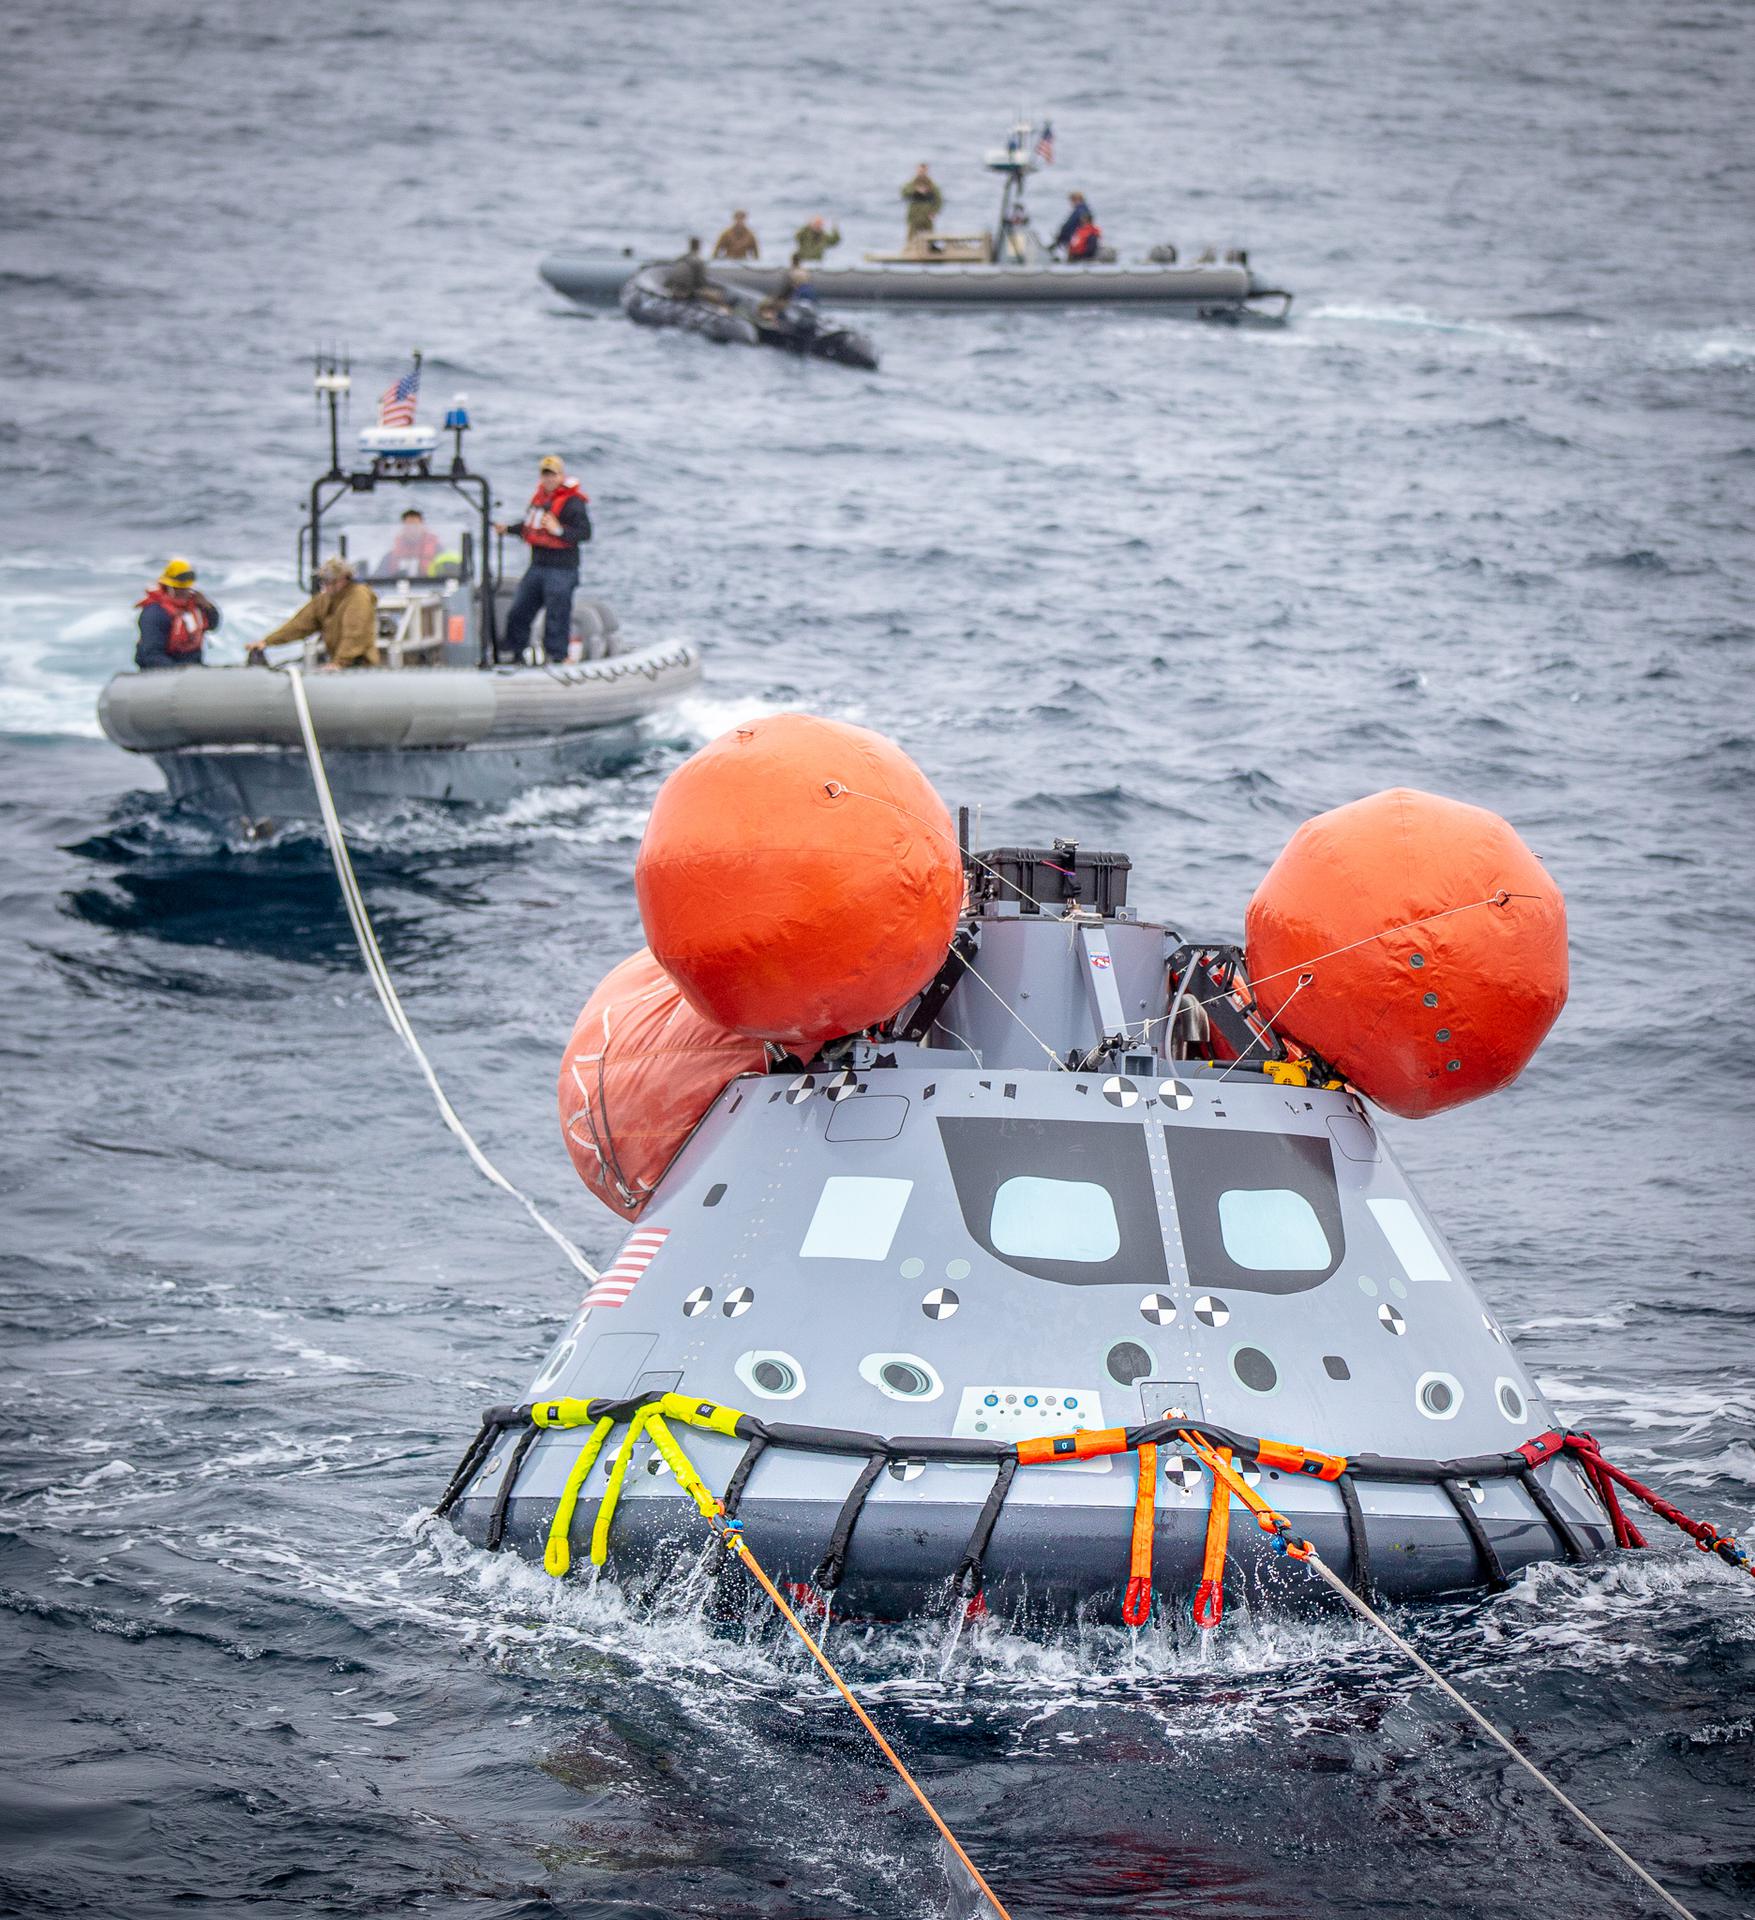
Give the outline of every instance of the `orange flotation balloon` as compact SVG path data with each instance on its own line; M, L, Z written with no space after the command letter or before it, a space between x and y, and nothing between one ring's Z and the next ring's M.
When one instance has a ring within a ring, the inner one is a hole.
M893 743L868 729L798 714L781 714L738 727L715 740L671 775L657 796L637 860L636 892L650 948L699 1013L730 1028L807 1050L832 1037L858 1032L893 1015L934 976L954 934L964 892L961 860L948 812L920 769Z
M1328 1060L1360 1091L1393 1113L1415 1118L1462 1104L1509 1084L1526 1065L1565 1004L1569 980L1565 910L1560 890L1508 822L1486 809L1408 789L1395 788L1319 815L1299 828L1257 889L1246 914L1248 976L1261 1008L1280 1033Z
M558 1084L560 1118L569 1153L581 1178L604 1203L629 1219L637 1218L660 1179L721 1090L737 1073L761 1071L767 1057L762 1043L701 1018L645 947L612 969L587 1001L565 1051Z

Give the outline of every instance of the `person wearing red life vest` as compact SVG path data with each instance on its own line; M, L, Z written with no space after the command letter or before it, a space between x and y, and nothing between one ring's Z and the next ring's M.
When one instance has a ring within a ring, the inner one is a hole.
M1069 193L1070 211L1050 245L1050 253L1064 247L1068 262L1090 262L1098 259L1102 233L1082 192Z
M196 589L196 571L187 560L174 557L138 604L138 636L134 665L140 671L202 665L205 635L221 626L221 615L216 606Z
M523 659L538 611L543 615L543 650L550 662L567 658L571 633L572 603L580 568L579 547L592 537L586 496L576 480L567 475L560 457L550 454L540 462L538 483L521 523L516 526L497 524L497 532L526 541L531 560L509 608L501 652L503 658Z

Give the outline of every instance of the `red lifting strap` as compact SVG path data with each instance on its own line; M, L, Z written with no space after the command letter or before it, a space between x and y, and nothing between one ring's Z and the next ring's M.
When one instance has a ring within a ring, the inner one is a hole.
M1716 1554L1731 1566L1755 1578L1755 1558L1731 1535L1724 1534L1711 1523L1692 1520L1675 1506L1602 1457L1596 1441L1587 1433L1570 1433L1565 1437L1567 1449L1577 1455L1584 1470L1605 1487L1616 1486L1636 1496L1662 1517L1690 1536L1701 1552ZM1631 1544L1644 1544L1628 1523L1623 1522L1633 1536Z
M1514 1451L1523 1458L1532 1469L1539 1466L1556 1456L1566 1448L1567 1436L1559 1431L1550 1430L1517 1447Z
M1618 1499L1614 1482L1610 1477L1597 1445L1588 1435L1567 1435L1566 1449L1574 1455L1610 1518L1617 1547L1645 1549L1647 1543L1638 1529L1626 1516Z

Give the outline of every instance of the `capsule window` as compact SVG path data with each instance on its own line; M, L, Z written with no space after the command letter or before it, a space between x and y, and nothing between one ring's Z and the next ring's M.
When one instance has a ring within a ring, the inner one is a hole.
M798 1397L805 1389L805 1376L802 1364L790 1354L771 1350L755 1350L742 1355L735 1364L736 1376L756 1395L767 1399L788 1400Z
M1287 1189L1231 1189L1219 1193L1218 1212L1225 1253L1236 1265L1253 1272L1327 1273L1333 1264L1333 1253L1314 1208L1303 1194Z
M1501 1377L1496 1383L1496 1399L1501 1412L1508 1421L1521 1426L1528 1418L1528 1408L1523 1394L1515 1381L1507 1377Z
M1464 1393L1461 1383L1451 1374L1440 1372L1428 1372L1420 1377L1415 1386L1416 1405L1424 1416L1437 1420L1448 1420L1454 1418L1462 1405Z
M862 1378L888 1397L908 1401L937 1399L943 1393L943 1384L935 1369L921 1356L904 1353L878 1353L865 1356L860 1362L859 1371Z
M937 1124L969 1238L1010 1269L1065 1286L1109 1285L1125 1279L1142 1289L1167 1286L1164 1239L1143 1128L1087 1121L942 1118Z
M989 1230L994 1249L1004 1256L1092 1264L1110 1261L1119 1252L1121 1240L1114 1202L1106 1186L1093 1182L1062 1180L1031 1175L1006 1179L995 1192Z
M1282 1296L1313 1290L1336 1272L1346 1254L1346 1236L1335 1168L1335 1145L1331 1138L1231 1128L1212 1129L1165 1125L1161 1140L1170 1164L1178 1223L1191 1287Z

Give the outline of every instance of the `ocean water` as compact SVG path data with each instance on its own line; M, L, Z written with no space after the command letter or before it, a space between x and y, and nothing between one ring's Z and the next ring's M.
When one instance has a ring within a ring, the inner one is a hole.
M470 1170L375 1007L317 840L229 848L96 732L95 694L130 652L131 604L169 551L191 554L227 615L222 658L294 605L292 530L322 449L306 380L314 344L346 346L365 402L419 345L431 401L469 393L476 457L515 505L538 451L562 449L594 497L590 576L632 632L699 638L709 677L616 778L471 812L413 809L359 834L360 876L413 1022L482 1143L597 1258L619 1237L568 1170L551 1104L558 1053L583 996L639 939L630 872L646 807L676 761L741 715L803 706L891 731L997 844L1065 834L1132 854L1137 901L1193 932L1235 931L1254 882L1307 813L1403 781L1505 812L1568 892L1573 1001L1526 1077L1495 1100L1393 1134L1424 1193L1557 1404L1690 1512L1755 1531L1755 1310L1750 1251L1755 392L1751 17L1731 4L1193 5L552 9L76 0L0 22L0 855L6 1218L0 1310L0 1913L702 1916L946 1915L955 1900L933 1839L837 1702L790 1651L477 1554L422 1521L484 1405L518 1390L578 1291L545 1239ZM1095 1620L1058 1640L837 1624L836 1652L1016 1916L1634 1915L1634 1887L1359 1631L1316 1613L1235 1618L1212 1649ZM881 373L785 362L570 312L535 277L541 253L575 240L670 246L746 205L767 244L820 208L861 248L896 236L899 181L930 157L960 226L992 211L978 159L1020 107L1053 116L1061 162L1036 185L1039 217L1078 184L1117 244L1236 242L1299 299L1285 332L1228 332L1135 315L874 315ZM1657 1552L1398 1617L1418 1643L1702 1916L1755 1910L1755 1586L1654 1527Z

